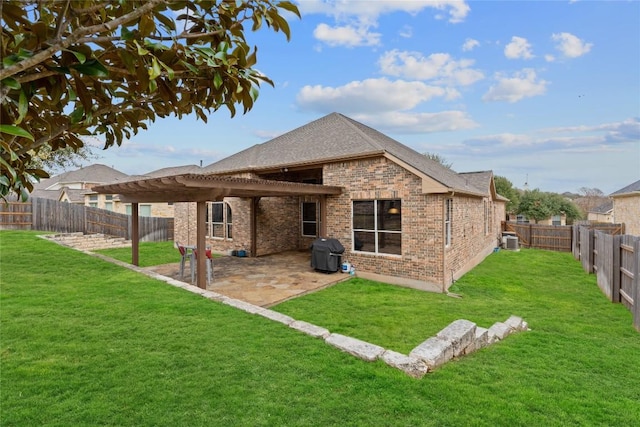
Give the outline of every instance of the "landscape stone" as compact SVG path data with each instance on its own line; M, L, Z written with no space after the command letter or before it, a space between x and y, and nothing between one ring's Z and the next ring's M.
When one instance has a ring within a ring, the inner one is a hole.
M225 298L221 300L222 303L242 310L249 313L254 314L263 309L262 307L256 306L252 304L236 299L232 298Z
M522 318L514 315L512 315L504 322L507 326L511 327L514 331L521 331L526 330L526 326L522 324L525 323Z
M450 341L441 339L436 337L431 337L416 347L410 352L409 356L417 358L425 362L431 370L447 362L453 358L453 347Z
M325 341L329 344L352 355L367 361L374 361L383 354L385 350L384 348L355 338L333 333L326 337Z
M464 354L469 354L473 352L481 349L485 347L489 344L488 339L489 335L488 333L488 329L477 326L475 333L475 338L464 351Z
M282 323L288 326L296 320L291 317L272 310L264 309L257 312L256 314L277 322Z
M499 322L494 323L489 329L490 341L491 339L491 335L495 336L498 340L502 340L503 339L511 333L511 328L507 325L505 323ZM491 341L494 342L496 341Z
M417 358L409 356L391 350L387 350L381 355L380 359L384 361L388 365L401 370L407 374L415 378L422 378L427 373L429 368L424 362Z
M318 338L327 338L330 334L329 330L303 321L295 321L288 325L292 328L311 336Z
M464 351L473 341L475 337L476 324L470 321L464 319L460 319L451 323L437 334L437 338L451 343L454 357L460 356Z

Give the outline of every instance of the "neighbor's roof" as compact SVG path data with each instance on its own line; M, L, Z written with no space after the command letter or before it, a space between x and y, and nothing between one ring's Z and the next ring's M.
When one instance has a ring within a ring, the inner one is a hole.
M459 174L376 130L338 113L332 113L264 143L256 145L205 167L202 173L209 174L220 174L273 169L288 167L319 164L389 154L452 190L471 194L486 195L487 191L480 191Z
M634 193L640 193L640 180L637 181L611 194L610 196L615 197L615 196L628 195Z
M614 201L610 200L590 210L589 213L605 214L610 213L613 209L613 202Z
M50 178L44 179L39 182L34 184L34 190L42 190L57 189L69 184L78 183L94 183L96 184L109 182L129 176L124 173L102 164L94 164L75 170L65 172Z
M59 192L59 199L65 192L71 203L84 203L84 196L93 192L92 190L84 189L72 189L67 187L63 187Z

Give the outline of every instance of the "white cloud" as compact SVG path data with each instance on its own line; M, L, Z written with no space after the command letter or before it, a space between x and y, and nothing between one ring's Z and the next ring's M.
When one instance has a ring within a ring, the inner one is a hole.
M587 43L571 33L564 32L562 33L554 33L551 39L559 43L556 44L556 49L560 51L565 57L572 58L576 58L584 55L590 51L593 46L593 43Z
M462 47L463 52L464 51L470 51L479 46L480 42L476 40L471 38L467 38L464 43Z
M513 36L510 43L505 46L504 53L507 58L512 59L532 59L534 56L531 50L531 44L524 38L516 36Z
M449 54L441 53L435 53L425 57L420 53L394 50L383 53L378 62L382 72L388 75L413 79L424 80L433 80L437 83L442 84L465 86L470 85L484 78L483 73L477 69L469 68L474 64L473 60L464 59L457 61L452 58Z
M519 101L525 98L541 95L545 93L548 82L544 80L539 79L533 69L523 69L509 77L499 73L496 76L497 84L490 87L489 91L482 97L483 101L506 101L512 103Z
M413 29L411 26L407 25L405 25L398 33L400 37L407 38L411 38L413 35Z
M304 86L297 95L297 103L302 109L323 112L341 111L346 114L359 113L377 113L396 110L409 110L422 103L437 97L449 99L460 96L457 91L429 85L419 82L409 82L401 80L391 81L385 78L379 79L369 79L361 81L355 81L339 87L327 87L319 85L313 86Z
M480 126L474 120L470 118L466 112L460 111L446 111L431 113L427 113L391 111L374 115L366 114L360 114L352 115L351 117L384 132L402 134L417 134L439 132L445 132L472 129Z
M339 20L352 17L367 21L374 20L381 15L396 12L405 12L414 15L429 7L440 11L447 11L449 15L449 21L453 23L463 22L470 10L469 6L465 1L457 0L415 0L409 1L387 0L365 1L325 0L306 0L298 3L302 15L309 14L322 14L334 17Z
M368 31L370 26L362 25L357 27L349 25L332 27L326 24L320 23L313 32L315 38L331 46L345 46L349 47L364 46L375 46L380 44L380 40L381 34Z
M544 57L547 62L553 62L555 61L555 57L554 56L550 54L546 54Z

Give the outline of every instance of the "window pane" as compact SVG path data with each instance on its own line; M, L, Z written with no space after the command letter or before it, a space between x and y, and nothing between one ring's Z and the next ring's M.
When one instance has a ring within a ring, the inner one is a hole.
M221 202L216 202L212 203L212 222L217 223L222 223L223 221L223 203Z
M232 224L228 224L227 227L227 237L228 239L232 239L233 238L232 231Z
M151 215L151 206L149 205L139 205L139 216L143 216L150 217Z
M382 253L391 254L402 255L401 246L401 234L397 233L391 233L380 232L378 235L378 252Z
M233 223L232 222L232 210L229 204L226 204L227 208L227 215L226 222L229 224Z
M303 221L308 221L315 222L316 220L316 203L314 202L306 202L302 204L302 217Z
M113 210L113 203L111 202L105 202L105 209L111 211Z
M224 225L222 224L213 224L213 230L212 237L220 238L224 238Z
M375 223L374 220L374 201L353 201L353 228L356 229L374 230Z
M303 236L316 236L316 223L314 222L303 222L302 227L303 225Z
M401 204L400 200L378 200L378 230L401 231Z
M371 232L355 231L354 234L354 248L356 251L375 252L375 233Z

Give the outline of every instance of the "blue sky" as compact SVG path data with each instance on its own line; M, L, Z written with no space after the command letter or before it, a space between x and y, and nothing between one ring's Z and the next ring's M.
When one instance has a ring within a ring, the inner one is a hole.
M576 191L583 187L600 188L606 195L640 179L640 2L634 1L411 1L307 1L298 2L303 19L291 18L291 41L266 29L250 35L251 43L258 46L258 68L275 82L275 88L263 85L257 104L248 114L231 118L225 109L212 114L207 125L194 117L159 120L121 146L99 151L96 163L103 163L129 174L140 174L165 167L200 163L209 164L335 111L364 123L421 152L436 153L448 160L458 172L489 170L510 180L518 189L527 186L553 192Z

